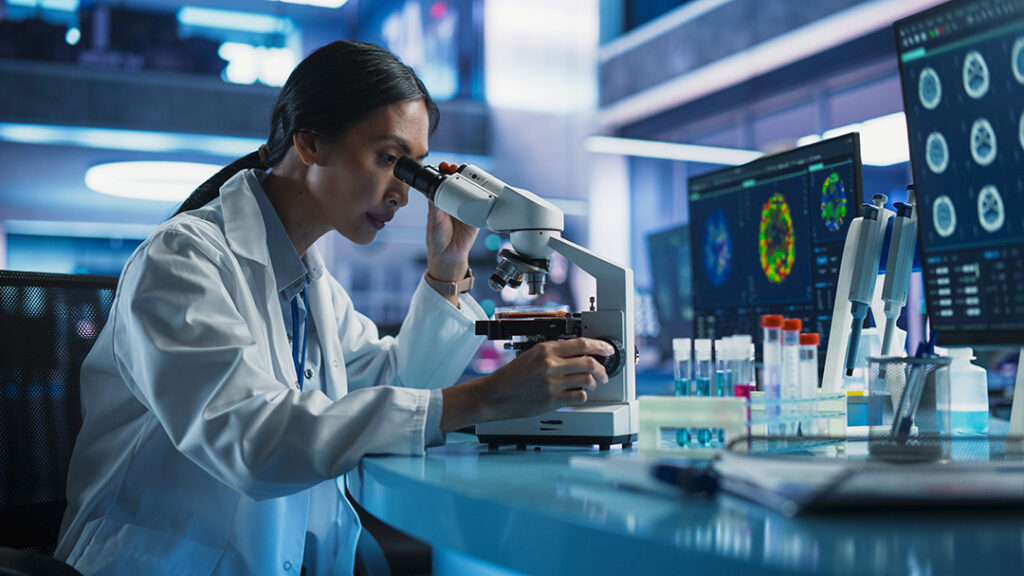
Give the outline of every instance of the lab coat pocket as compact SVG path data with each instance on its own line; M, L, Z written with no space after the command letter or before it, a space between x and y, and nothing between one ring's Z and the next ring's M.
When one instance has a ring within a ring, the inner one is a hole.
M93 520L99 525L74 564L81 573L98 576L102 575L143 574L208 575L212 573L223 551L201 544L190 539L132 524L124 524L104 518ZM87 526L85 532L90 531L91 527Z

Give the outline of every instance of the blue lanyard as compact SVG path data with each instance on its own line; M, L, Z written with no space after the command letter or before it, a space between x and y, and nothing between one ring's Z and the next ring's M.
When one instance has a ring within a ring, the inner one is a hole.
M293 361L298 379L298 386L300 391L302 391L303 385L305 361L309 327L309 306L306 287L303 287L302 292L303 301L305 309L304 326L301 348L301 354L300 351L298 334L299 330L298 305L298 294L291 301L292 323L293 328L292 335L292 347Z

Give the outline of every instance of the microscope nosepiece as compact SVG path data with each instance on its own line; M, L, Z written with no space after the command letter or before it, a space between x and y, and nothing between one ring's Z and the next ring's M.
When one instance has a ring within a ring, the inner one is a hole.
M521 283L519 279L521 273L516 265L511 261L503 258L499 263L495 271L490 277L488 283L492 290L496 291L500 291L507 285L513 288L517 288Z

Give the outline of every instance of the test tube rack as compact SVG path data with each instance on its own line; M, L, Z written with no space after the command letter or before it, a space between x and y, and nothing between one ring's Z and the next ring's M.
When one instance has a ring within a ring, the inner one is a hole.
M639 397L639 432L638 449L644 457L673 457L710 458L734 440L751 436L765 436L769 424L787 421L813 421L817 423L815 437L846 438L847 407L845 394L820 391L818 397L813 399L796 399L779 401L786 406L791 406L792 410L783 410L779 420L770 422L764 416L766 403L762 392L752 392L750 401L740 397L646 396ZM662 431L671 431L670 437L675 438L674 431L681 428L723 430L724 441L705 446L694 443L682 446L675 442L662 440Z

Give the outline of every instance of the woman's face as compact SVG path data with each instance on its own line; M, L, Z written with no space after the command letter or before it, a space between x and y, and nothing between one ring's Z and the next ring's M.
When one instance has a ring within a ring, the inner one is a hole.
M429 118L424 100L411 100L380 108L367 119L329 142L320 141L326 151L309 170L307 184L314 203L326 224L354 243L365 245L373 241L376 235L393 217L398 209L408 203L408 186L393 176L394 165L401 156L406 155L422 161L428 152Z

